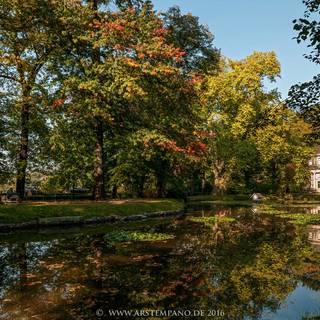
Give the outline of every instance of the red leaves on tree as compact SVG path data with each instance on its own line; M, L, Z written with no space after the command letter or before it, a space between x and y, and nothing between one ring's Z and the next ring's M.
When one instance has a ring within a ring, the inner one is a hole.
M178 147L176 141L171 140L167 140L167 141L159 143L159 146L165 150L175 153L180 153L199 159L203 156L207 149L207 145L204 143L200 141L194 141L185 147Z
M201 75L195 74L197 75L193 75L191 79L192 80L190 80L193 85L201 84L204 80L203 76Z
M182 51L180 48L176 48L174 54L174 58L175 58L177 62L181 62L183 57L186 55L186 52Z
M157 29L156 29L153 34L156 36L163 36L168 33L168 29L162 27Z
M123 45L117 44L112 48L115 50L124 50L125 49Z
M200 141L194 141L196 142L192 142L189 146L187 146L186 150L186 154L193 157L200 159L206 151L207 149L207 145Z
M130 14L135 14L136 12L135 8L133 6L129 6L131 7L128 7L126 11Z
M168 43L165 36L169 31L164 25L160 18L155 15L148 15L148 19L145 19L145 13L141 12L137 12L134 8L129 8L128 10L114 13L107 13L101 21L94 21L91 26L92 30L91 37L98 39L94 46L97 47L106 48L109 52L115 50L114 58L119 58L124 62L131 67L140 67L142 72L154 76L168 75L180 72L173 62L181 62L186 53L172 44Z
M179 147L178 147L176 142L172 140L167 140L167 141L159 143L159 146L166 150L173 152L184 153L185 150L183 148Z
M61 98L57 99L55 99L52 104L53 109L54 108L57 108L63 105L65 101L65 99Z
M107 30L111 30L112 32L112 30L121 31L121 32L125 30L125 27L115 22L106 22L108 23L104 23L106 24L104 25Z

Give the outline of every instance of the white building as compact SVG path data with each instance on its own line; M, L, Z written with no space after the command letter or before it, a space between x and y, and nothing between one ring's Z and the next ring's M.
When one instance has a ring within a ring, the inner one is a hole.
M315 153L309 161L309 165L311 176L311 180L310 178L311 183L310 188L312 192L319 192L320 194L320 146L319 144L316 148L316 152Z

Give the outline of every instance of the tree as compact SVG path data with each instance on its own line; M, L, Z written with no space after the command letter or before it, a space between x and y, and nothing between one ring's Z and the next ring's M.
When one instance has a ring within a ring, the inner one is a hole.
M207 130L212 133L212 137L207 140L208 150L206 160L206 167L208 168L209 174L213 179L216 191L220 193L225 192L230 185L233 177L242 174L244 179L248 181L252 175L255 168L254 161L256 158L256 150L249 139L261 125L264 120L265 111L271 103L277 100L278 96L277 92L265 92L263 82L265 78L274 81L280 72L280 67L277 59L274 53L262 53L256 52L241 61L234 61L225 59L221 61L222 72L216 75L209 75L207 78L207 105L204 109L204 119L206 119Z
M78 51L81 56L71 57L72 67L64 83L63 89L69 114L75 117L83 117L95 133L96 138L94 175L95 179L95 200L103 197L103 185L102 180L105 175L106 154L103 150L105 137L105 133L112 132L120 134L142 127L156 125L159 130L170 130L174 123L173 119L185 112L187 104L182 99L183 91L188 91L192 86L185 83L179 68L175 65L186 54L165 40L166 31L161 20L153 10L149 3L140 10L136 10L132 7L118 12L107 11L99 13L99 20L88 19L86 23L86 32L72 41L79 44ZM97 53L93 57L92 52ZM183 117L180 122L185 121Z
M165 26L169 31L167 35L168 40L176 46L182 49L186 53L181 62L181 66L186 72L203 74L208 72L215 73L217 72L220 55L219 50L215 48L213 44L214 38L213 34L209 31L207 27L199 23L199 18L189 13L185 15L182 14L180 9L177 5L168 9L168 11L162 14Z
M42 187L45 190L53 190L68 191L73 188L78 187L91 189L94 184L93 173L93 155L95 139L90 129L84 119L80 118L68 117L66 113L53 110L50 116L50 120L54 125L50 132L49 137L50 159L51 167L48 171L47 179Z
M259 162L261 163L262 169L260 176L264 181L271 184L272 190L276 191L282 194L289 192L299 191L305 187L310 173L306 164L313 149L307 146L306 137L311 131L310 125L306 123L293 111L282 105L278 105L268 109L265 118L265 123L261 128L257 129L253 136L253 140L259 153Z
M320 5L319 0L302 0L306 7L303 18L293 20L294 25L294 29L299 33L296 38L298 43L302 41L309 41L308 47L312 48L312 52L305 57L318 64L320 63L320 23L319 19L320 9Z
M304 120L312 125L314 129L310 136L314 142L320 139L320 89L320 74L313 78L313 80L303 83L297 84L291 87L289 92L287 101L290 106L300 114L304 119Z
M7 146L8 142L7 140L8 132L8 124L7 111L8 103L5 97L1 97L0 100L0 185L6 182L7 179L9 175L9 166L10 166L7 152L8 152Z
M307 122L313 125L314 131L311 136L317 141L320 137L320 89L320 75L318 74L310 81L301 84L301 83L295 85L290 88L287 101L289 105L300 113ZM296 38L298 43L303 41L307 41L309 47L313 49L310 54L304 56L318 65L320 62L320 23L319 19L320 9L320 4L318 0L304 0L303 2L306 6L306 10L304 14L304 17L293 21L294 25L294 29L299 33Z
M144 196L144 191L148 186L148 193L160 198L166 195L168 184L174 185L176 190L170 190L172 195L178 195L182 198L186 190L181 180L184 172L192 160L197 159L203 150L200 148L203 146L190 135L191 142L183 141L177 132L175 141L168 133L162 134L156 130L141 129L135 132L118 142L118 151L114 156L116 162L114 166L110 171L111 181L119 186L125 186L129 192L139 197ZM179 185L176 183L180 178Z
M46 68L50 60L59 50L61 42L59 36L60 31L59 27L61 24L59 18L64 10L64 6L58 6L55 1L33 0L22 1L18 0L14 1L2 0L0 7L0 51L1 55L0 62L0 71L1 87L5 94L10 96L10 92L15 92L14 103L12 99L10 104L17 109L19 120L20 139L19 144L16 169L16 189L20 196L20 199L24 197L26 174L28 164L29 144L29 139L31 130L30 121L36 112L36 107L41 99L46 87L43 81L46 73Z

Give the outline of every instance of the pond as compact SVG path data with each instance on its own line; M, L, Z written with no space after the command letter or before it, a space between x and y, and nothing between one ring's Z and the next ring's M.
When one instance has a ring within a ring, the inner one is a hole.
M6 235L0 235L0 320L36 319L58 320L81 319L294 319L315 319L320 316L320 265L319 261L320 229L317 225L310 226L296 225L283 218L248 207L228 207L220 206L190 213L184 216L113 226L63 230L41 230L37 232ZM134 312L126 316L119 312Z

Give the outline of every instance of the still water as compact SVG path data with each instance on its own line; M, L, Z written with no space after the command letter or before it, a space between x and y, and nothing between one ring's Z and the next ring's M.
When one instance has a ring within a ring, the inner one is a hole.
M294 225L278 217L239 207L228 208L221 207L169 219L161 219L135 224L80 229L41 231L23 234L0 235L0 320L43 319L47 320L94 319L182 319L181 314L172 313L160 318L157 313L150 317L143 317L142 310L183 311L186 319L320 319L320 228L316 225L307 227ZM125 317L109 314L115 310L131 310L138 313ZM193 311L194 317L188 316Z

